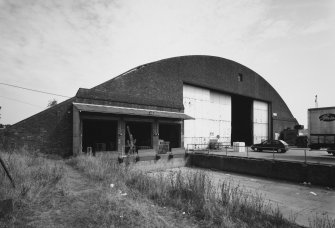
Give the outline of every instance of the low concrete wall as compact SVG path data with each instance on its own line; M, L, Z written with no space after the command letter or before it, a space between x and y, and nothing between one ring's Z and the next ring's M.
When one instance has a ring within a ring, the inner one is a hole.
M200 154L190 154L189 156L188 165L197 167L221 170L254 175L263 177L279 179L302 183L303 182L309 182L312 184L330 187L335 187L335 166L320 164L306 164L299 162L295 162L274 160L256 159L252 158L230 157Z

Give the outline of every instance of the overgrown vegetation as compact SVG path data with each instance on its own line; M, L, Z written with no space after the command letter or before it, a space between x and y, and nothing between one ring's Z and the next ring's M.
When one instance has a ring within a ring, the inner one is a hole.
M14 213L6 219L0 219L0 227L145 227L296 227L293 221L286 221L277 208L273 208L259 195L249 192L229 181L225 181L218 184L212 182L210 177L204 172L200 171L187 173L179 171L163 171L179 165L172 162L166 164L158 162L148 167L142 164L130 165L119 164L107 155L97 157L79 156L68 160L66 165L63 160L48 159L37 153L29 153L25 150L8 153L0 152L0 156L2 157L15 181L16 186L14 190L7 178L0 178L0 199L14 198ZM335 226L335 221L325 215L318 215L309 222L311 227L331 228ZM0 175L4 176L1 170Z
M2 157L15 181L16 187L14 190L7 178L0 178L0 199L6 199L10 198L14 199L14 208L13 213L4 218L0 218L0 227L72 227L76 228L89 227L195 227L190 219L174 216L175 211L154 205L150 200L143 198L139 198L128 190L122 180L122 172L119 173L114 183L118 187L112 188L107 184L106 177L112 178L112 172L107 172L115 163L107 159L103 162L91 157L80 157L78 159L91 165L85 168L87 176L65 164L62 159L59 160L44 158L42 154L28 152L24 150L11 153L0 152ZM67 162L71 163L77 159L74 159ZM0 176L4 174L1 169ZM95 168L89 171L89 167ZM118 170L115 165L114 171Z
M13 151L10 153L0 152L0 156L4 161L15 183L15 190L9 180L5 175L2 167L0 167L0 187L0 200L9 199L13 199L14 209L14 213L0 221L0 227L3 227L11 225L15 226L19 226L28 222L29 221L22 221L22 213L29 213L29 209L33 204L35 205L42 204L49 196L57 191L63 192L59 185L64 175L64 168L62 164L42 157L38 153L28 152L23 149L19 151Z
M313 219L310 219L309 223L311 228L334 228L335 226L335 219L330 218L327 214L316 214Z
M229 182L224 182L218 187L212 184L209 177L203 172L190 173L186 175L180 172L174 173L167 175L160 174L156 175L149 175L129 166L119 165L105 157L92 157L80 156L72 160L74 164L90 176L117 185L121 191L128 192L132 192L132 196L144 196L161 206L175 208L182 214L189 216L195 217L199 225L203 227L295 227L295 224L284 219L278 209L273 209L264 200L261 196L244 191L240 186L236 186Z

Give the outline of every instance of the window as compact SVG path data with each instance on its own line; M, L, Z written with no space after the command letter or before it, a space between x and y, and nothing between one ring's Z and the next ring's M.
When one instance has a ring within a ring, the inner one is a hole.
M238 76L238 81L241 82L243 81L243 74L239 73Z
M265 141L263 141L262 144L265 145L270 145L271 143L271 141L267 140Z

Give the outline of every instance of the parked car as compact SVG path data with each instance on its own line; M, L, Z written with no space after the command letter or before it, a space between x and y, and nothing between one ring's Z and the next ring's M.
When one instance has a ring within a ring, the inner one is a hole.
M333 154L331 155L335 156L335 147L331 147L327 148L328 155L329 154Z
M275 151L281 153L285 153L289 148L288 149L288 145L285 141L281 140L266 140L259 144L255 144L251 146L251 149L255 151L261 151L266 150Z

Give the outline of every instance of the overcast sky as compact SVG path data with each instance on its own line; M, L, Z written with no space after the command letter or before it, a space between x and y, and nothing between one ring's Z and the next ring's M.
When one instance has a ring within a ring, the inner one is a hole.
M120 1L100 0L0 0L0 82L70 96L74 96L79 87L89 88L108 80L136 66L165 58L183 55L212 55L234 60L252 69L262 76L278 91L300 123L306 125L307 121L307 109L314 107L314 98L317 93L319 106L335 106L335 0L282 0L278 1L264 0L140 0L124 0ZM48 101L54 98L60 102L66 98L36 93L0 85L1 124L13 124L42 110L47 106Z

